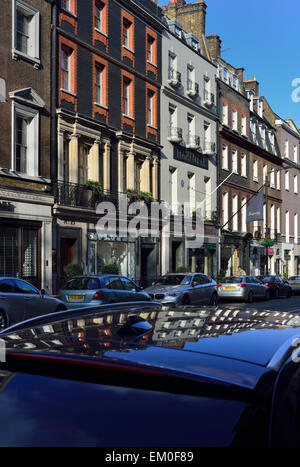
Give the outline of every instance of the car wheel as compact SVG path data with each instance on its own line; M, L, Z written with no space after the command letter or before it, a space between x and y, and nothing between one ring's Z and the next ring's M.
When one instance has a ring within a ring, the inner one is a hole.
M209 305L212 306L217 306L218 304L218 297L216 293L214 293L211 298Z
M248 295L247 302L249 303L253 303L254 299L254 295L252 291L250 291Z
M181 302L181 305L190 305L190 297L188 295L184 295Z
M6 328L7 326L7 319L5 313L2 311L0 311L0 331Z

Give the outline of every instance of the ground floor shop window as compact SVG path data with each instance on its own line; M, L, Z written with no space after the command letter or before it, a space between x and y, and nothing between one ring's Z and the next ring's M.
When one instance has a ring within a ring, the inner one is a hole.
M136 279L136 242L99 240L97 241L90 241L88 248L88 270L89 274L100 274L104 265L114 263L118 265L120 274L128 277L132 279Z
M39 228L29 228L22 226L17 226L7 227L1 225L0 232L0 276L7 276L20 277L27 280L39 288L39 272L38 268L39 246Z

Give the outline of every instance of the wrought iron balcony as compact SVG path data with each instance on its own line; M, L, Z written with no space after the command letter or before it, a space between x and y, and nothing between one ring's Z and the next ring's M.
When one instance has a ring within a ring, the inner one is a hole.
M172 68L169 68L168 73L168 82L171 86L175 87L179 87L181 84L181 73L176 70Z
M177 127L169 126L168 135L168 140L173 143L180 143L182 140L182 129Z
M76 207L80 207L84 208L95 209L98 204L103 201L109 201L113 203L117 206L119 205L119 201L120 193L113 193L113 192L101 189L90 189L85 185L78 184L61 181L59 181L53 184L53 192L56 203L61 206Z
M199 94L199 84L191 80L187 80L187 93L189 97L194 98L198 96Z

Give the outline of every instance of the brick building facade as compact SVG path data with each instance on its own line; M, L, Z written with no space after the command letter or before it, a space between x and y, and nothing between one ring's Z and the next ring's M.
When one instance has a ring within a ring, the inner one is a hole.
M28 280L37 286L52 292L52 212L53 198L50 194L50 174L51 78L51 42L50 38L51 24L51 6L49 2L38 0L19 1L3 0L0 5L0 47L1 77L5 85L4 102L0 102L0 121L1 125L0 142L0 225L0 274L20 277Z

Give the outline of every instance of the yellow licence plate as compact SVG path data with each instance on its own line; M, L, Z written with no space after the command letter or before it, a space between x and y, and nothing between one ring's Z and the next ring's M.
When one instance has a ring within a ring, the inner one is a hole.
M291 285L297 286L300 285L299 283L292 283Z
M231 286L233 287L228 286L230 287L224 287L225 290L235 290L235 287Z
M84 300L84 296L70 296L68 297L70 301L80 301Z

